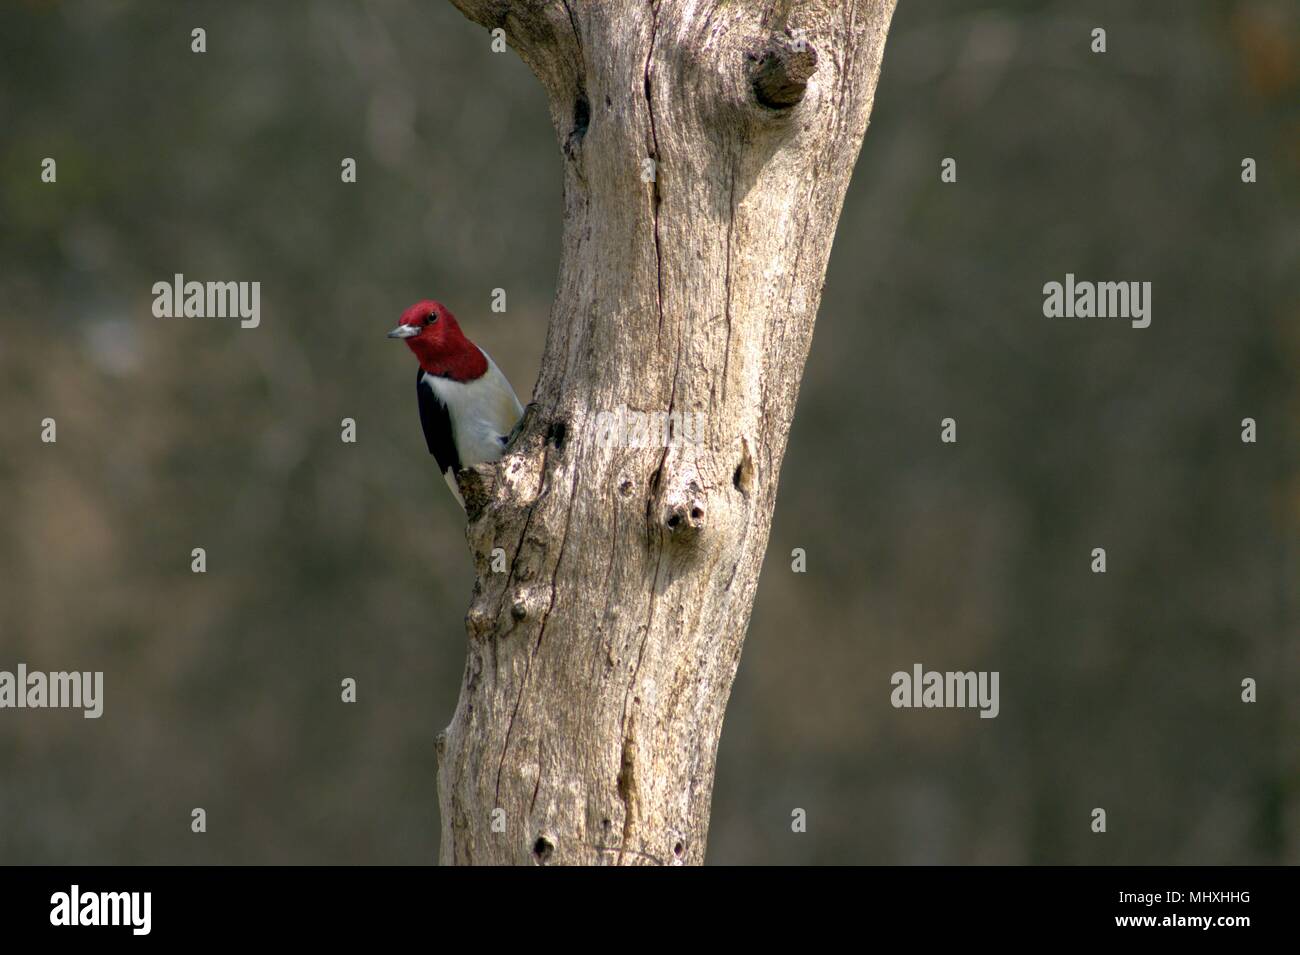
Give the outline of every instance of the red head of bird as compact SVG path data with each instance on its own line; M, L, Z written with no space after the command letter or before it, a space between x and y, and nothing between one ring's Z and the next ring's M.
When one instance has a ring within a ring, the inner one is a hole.
M417 358L422 369L432 375L463 382L475 380L484 374L488 366L486 357L463 333L454 316L446 306L435 300L423 300L410 306L403 312L397 327L388 333L388 337L403 339Z

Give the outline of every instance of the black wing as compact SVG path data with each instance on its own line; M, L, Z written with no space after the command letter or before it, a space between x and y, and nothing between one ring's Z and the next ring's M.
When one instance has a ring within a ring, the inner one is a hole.
M421 423L429 452L434 456L441 471L446 472L450 469L454 472L460 470L461 465L453 437L452 427L448 408L425 382L423 369L417 367L417 390Z

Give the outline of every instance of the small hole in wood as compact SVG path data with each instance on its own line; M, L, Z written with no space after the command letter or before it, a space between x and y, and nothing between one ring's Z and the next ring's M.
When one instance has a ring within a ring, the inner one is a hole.
M742 450L742 456L733 473L733 486L742 494L748 497L752 485L754 470L752 461L747 446Z
M590 120L590 104L585 94L580 93L575 103L573 136L579 139L586 134Z
M557 451L562 451L567 433L567 427L565 421L561 420L552 423L548 430L547 437L547 441L555 447Z

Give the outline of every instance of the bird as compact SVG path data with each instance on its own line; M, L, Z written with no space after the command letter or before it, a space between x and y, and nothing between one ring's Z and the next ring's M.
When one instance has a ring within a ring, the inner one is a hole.
M452 312L440 301L422 300L407 308L387 338L403 340L418 360L416 380L420 421L426 443L456 500L464 508L465 504L456 481L457 470L500 459L524 413L513 387L488 354L466 337Z

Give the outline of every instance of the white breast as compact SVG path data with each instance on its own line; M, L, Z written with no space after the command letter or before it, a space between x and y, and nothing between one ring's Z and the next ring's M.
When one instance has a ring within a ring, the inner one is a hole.
M507 438L522 415L523 410L510 384L489 356L483 352L488 364L487 371L475 381L463 383L425 373L424 381L448 408L455 443L462 467L498 460L501 456Z

